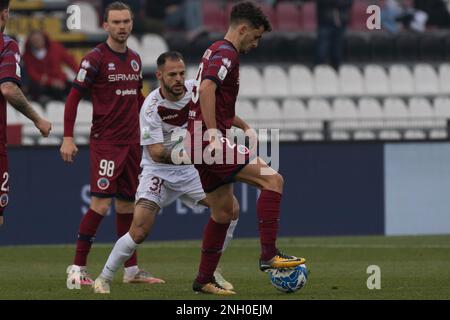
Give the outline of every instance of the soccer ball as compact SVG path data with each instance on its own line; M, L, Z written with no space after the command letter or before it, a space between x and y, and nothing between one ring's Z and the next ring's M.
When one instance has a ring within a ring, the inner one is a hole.
M296 291L302 288L306 285L308 275L308 271L306 265L298 265L298 266L294 268L280 269L275 269L269 272L269 276L271 284L277 289L283 292L287 293L291 293Z

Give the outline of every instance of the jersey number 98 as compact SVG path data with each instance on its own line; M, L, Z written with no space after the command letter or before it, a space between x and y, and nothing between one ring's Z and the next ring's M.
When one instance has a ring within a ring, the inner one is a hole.
M114 161L109 161L104 159L100 161L100 166L99 175L102 176L112 177L114 173L115 164Z

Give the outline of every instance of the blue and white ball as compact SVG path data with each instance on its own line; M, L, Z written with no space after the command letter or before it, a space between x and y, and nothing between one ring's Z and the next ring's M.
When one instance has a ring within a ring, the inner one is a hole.
M302 264L294 268L280 269L275 269L269 272L269 276L271 284L277 289L283 292L287 293L291 293L303 288L306 284L308 276L308 271L306 265Z

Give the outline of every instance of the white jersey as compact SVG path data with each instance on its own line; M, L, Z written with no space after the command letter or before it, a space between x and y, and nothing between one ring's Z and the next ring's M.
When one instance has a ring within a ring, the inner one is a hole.
M184 97L178 101L174 102L166 99L159 88L151 92L144 102L140 112L140 130L141 134L140 141L143 148L143 154L141 162L143 173L157 170L160 177L165 180L176 183L177 177L184 176L184 171L188 176L192 170L196 171L193 165L175 165L155 162L151 157L146 146L154 144L162 143L165 148L170 149L184 138L186 132L189 109L188 105L191 100L194 80L189 80L185 82L186 93Z

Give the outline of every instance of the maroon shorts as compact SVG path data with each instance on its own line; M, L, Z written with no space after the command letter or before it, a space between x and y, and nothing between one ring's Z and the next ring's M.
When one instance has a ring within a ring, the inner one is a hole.
M138 177L140 173L141 149L140 144L120 145L97 144L91 142L90 148L91 180L91 196L103 198L109 198L114 197L129 201L134 201L138 183Z
M0 216L3 215L3 212L7 205L9 200L8 196L9 188L9 180L8 165L8 161L6 153L1 153L1 150L0 152Z
M221 161L212 162L214 154L210 157L209 156L210 152L205 152L205 150L209 144L208 142L203 143L201 150L202 157L200 162L199 156L195 157L192 157L193 152L199 152L200 148L195 148L195 146L191 146L191 159L193 159L195 166L198 171L204 191L207 193L211 192L226 184L235 182L235 175L241 170L250 162L252 158L247 147L243 145L238 145L226 138L222 138L223 151L221 157Z

